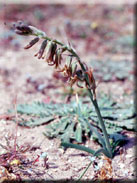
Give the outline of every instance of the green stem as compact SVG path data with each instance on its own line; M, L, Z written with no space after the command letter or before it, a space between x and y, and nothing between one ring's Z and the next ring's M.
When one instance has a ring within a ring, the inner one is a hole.
M78 179L77 182L79 182L85 174L91 165L92 164L92 160L87 167L85 169Z
M98 104L96 99L94 100L93 101L93 96L90 89L88 89L89 96L95 108L95 110L97 114L100 125L104 135L106 146L110 156L110 158L112 158L112 154L111 145L110 144L108 135L106 129L105 125L100 112Z

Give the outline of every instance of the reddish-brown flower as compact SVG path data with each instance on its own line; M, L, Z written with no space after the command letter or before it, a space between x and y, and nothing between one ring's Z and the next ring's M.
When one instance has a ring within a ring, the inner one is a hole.
M87 76L88 74L88 84L86 81L86 86L87 88L92 90L93 91L94 99L96 98L96 91L95 93L96 88L96 84L93 74L93 70L91 67L88 71L86 71Z

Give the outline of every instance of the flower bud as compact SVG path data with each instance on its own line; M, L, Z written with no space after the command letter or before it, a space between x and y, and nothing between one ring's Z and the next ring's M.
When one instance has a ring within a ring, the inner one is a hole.
M28 33L17 30L15 30L15 33L21 35L27 36L28 34Z
M32 30L31 29L28 25L21 21L19 21L13 25L15 29L15 31L17 34L24 35L28 35L32 34Z
M44 40L41 45L40 49L39 49L38 53L35 54L35 56L38 56L38 59L41 59L43 55L45 49L47 45L47 40Z
M35 38L29 42L29 44L24 47L24 49L28 49L32 47L34 45L39 41L39 37L37 37Z
M55 54L57 47L57 46L54 42L50 41L49 41L46 48L46 52L44 57L46 57L46 61L49 63L53 61L53 58Z
M86 86L87 88L92 90L93 92L93 97L95 100L96 96L96 90L95 92L96 88L96 84L93 74L93 70L94 69L90 68L86 71L86 75L88 76L88 81L86 82Z
M62 49L60 48L56 50L54 62L55 64L55 68L56 68L61 64L62 56Z
M52 61L53 61L53 58L56 52L57 46L58 45L54 43L52 46L51 54L49 60Z

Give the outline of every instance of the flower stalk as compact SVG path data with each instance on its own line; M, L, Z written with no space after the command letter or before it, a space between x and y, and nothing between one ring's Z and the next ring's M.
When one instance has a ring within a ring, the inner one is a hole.
M95 89L96 91L96 85L95 80L93 74L93 69L88 67L84 62L82 62L80 58L76 52L70 45L66 45L59 41L54 39L49 38L46 34L46 33L36 28L37 27L30 26L20 21L15 24L14 23L15 31L17 34L27 36L32 35L37 37L31 41L25 48L26 49L30 48L31 47L39 41L39 39L43 39L44 40L41 46L39 51L34 55L39 57L37 58L39 59L43 59L47 62L49 66L55 66L55 69L59 69L59 72L63 72L64 76L68 77L69 84L72 86L75 82L79 87L79 82L84 83L89 95L91 101L94 106L96 112L98 117L99 123L103 133L105 144L106 146L105 151L108 151L104 154L106 155L110 158L112 158L113 157L111 148L108 135L106 129L103 119L101 115L99 107L96 98L96 94ZM62 68L62 56L65 51L69 52L70 62L69 64L65 64ZM75 62L72 61L75 59ZM59 48L57 47L60 46Z

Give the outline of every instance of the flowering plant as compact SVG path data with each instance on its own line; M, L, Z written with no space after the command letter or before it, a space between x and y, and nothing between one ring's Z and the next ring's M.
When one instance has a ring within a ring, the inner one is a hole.
M83 119L88 125L91 131L95 133L98 137L103 147L95 152L94 150L79 145L63 142L61 144L62 146L80 149L81 150L86 151L96 156L101 152L107 156L108 158L112 158L113 156L112 149L110 144L109 139L104 122L101 115L98 105L96 97L96 84L93 73L93 69L88 67L84 62L82 62L80 58L73 47L72 47L70 43L67 45L65 45L61 42L57 40L49 38L46 34L46 33L40 30L33 26L25 24L24 22L18 21L18 22L14 24L15 32L20 35L28 36L31 35L36 37L31 41L30 41L28 45L23 48L28 49L35 45L41 39L43 40L39 50L35 55L38 59L42 59L43 60L50 66L54 66L57 72L61 72L64 76L68 78L68 83L72 86L76 83L78 87L84 87L79 84L84 84L84 85L93 104L98 117L99 123L103 133L103 136L99 133L95 127L90 124L87 120ZM67 53L65 58L65 62L64 64L63 59L64 53Z

